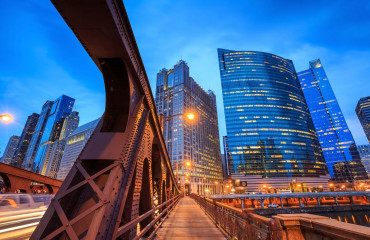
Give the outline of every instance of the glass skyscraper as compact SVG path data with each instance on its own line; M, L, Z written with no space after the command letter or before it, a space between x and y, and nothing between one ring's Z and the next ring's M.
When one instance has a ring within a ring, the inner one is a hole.
M352 182L355 180L367 179L367 175L362 163L352 135L348 127L336 98L322 65L319 59L310 61L308 70L302 71L298 73L298 77L311 114L329 172L333 180L337 182Z
M226 120L228 147L230 155L229 164L229 170L233 178L244 178L248 185L248 190L261 188L260 184L267 182L277 188L286 188L289 181L303 182L309 187L314 187L328 181L327 170L316 133L292 61L269 53L250 51L237 51L222 49L218 49L218 55Z
M48 149L48 145L59 139L59 138L65 118L70 114L71 114L75 99L72 98L65 95L62 95L54 101L47 101L44 105L38 122L36 128L34 135L31 141L32 146L27 153L27 161L25 164L27 169L34 172L40 173L44 170L44 166L47 166L48 162L45 161L47 152L45 151Z
M370 144L370 96L366 97L364 97L359 100L356 109L356 113L360 121L366 135L369 142Z
M25 125L17 147L17 149L14 155L11 165L18 167L21 167L23 162L30 143L30 141L32 137L35 130L36 125L39 118L39 114L33 113L32 115L28 116L28 118Z
M10 164L16 152L17 148L20 138L20 136L18 136L12 135L9 140L6 148L1 159L2 162L8 164Z

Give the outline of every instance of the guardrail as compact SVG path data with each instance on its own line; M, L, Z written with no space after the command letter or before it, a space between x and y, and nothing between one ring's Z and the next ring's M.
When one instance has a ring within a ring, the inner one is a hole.
M267 218L253 213L253 210L244 210L236 208L220 203L215 200L193 194L191 196L224 233L229 239L248 240L293 240L316 239L357 240L370 240L370 228L368 227L341 222L330 218L316 215L303 213L295 214L277 214L271 218Z
M280 235L280 230L273 219L267 218L248 212L235 208L229 206L204 197L193 194L191 196L224 233L229 239L248 240L272 240L281 239Z
M150 217L152 217L151 221L139 232L137 234L132 240L137 240L142 238L149 230L152 230L151 234L145 238L148 239L152 239L160 226L165 220L170 212L171 212L178 202L182 194L179 194L154 208L135 219L118 228L117 237L122 236L130 230L137 227L137 225Z

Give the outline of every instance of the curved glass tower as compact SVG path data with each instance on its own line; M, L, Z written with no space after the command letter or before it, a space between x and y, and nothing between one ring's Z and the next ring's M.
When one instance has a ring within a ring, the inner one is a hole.
M285 177L291 178L298 177L319 177L327 174L327 170L314 126L292 61L269 53L249 51L237 51L218 49L218 54L226 121L228 143L230 156L229 165L231 174L260 175L264 178Z

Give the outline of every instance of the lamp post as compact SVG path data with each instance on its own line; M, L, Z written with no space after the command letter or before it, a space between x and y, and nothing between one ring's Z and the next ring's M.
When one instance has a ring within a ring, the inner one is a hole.
M5 122L9 122L12 118L11 115L7 114L2 114L4 115L0 115L0 119Z
M190 120L194 120L195 116L195 114L190 112L186 113L182 113L169 116L164 116L164 114L159 114L159 119L161 127L162 132L163 134L164 128L164 124L175 117L180 116L184 116L188 119ZM178 170L179 172L178 165L178 160L177 158L176 165L176 179L178 179ZM191 162L189 160L189 162L191 166ZM181 186L183 184L181 183L180 183ZM190 181L190 176L189 179ZM182 180L180 181L182 182Z

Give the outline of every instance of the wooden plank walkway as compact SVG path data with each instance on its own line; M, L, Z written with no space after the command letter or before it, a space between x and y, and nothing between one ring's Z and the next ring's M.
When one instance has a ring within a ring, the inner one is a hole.
M170 214L156 234L155 240L170 239L181 240L185 239L200 240L219 240L223 240L227 239L216 226L196 203L194 200L189 197L181 198L180 201L175 208Z

